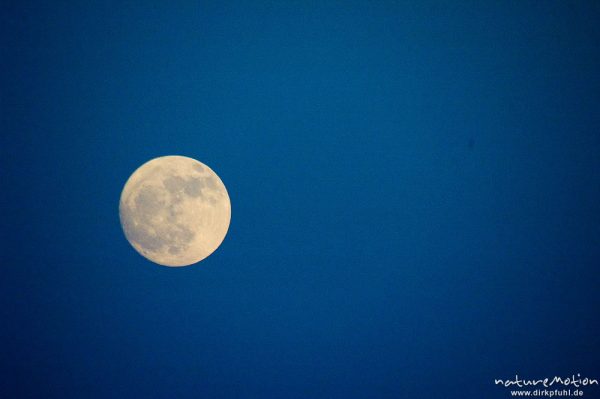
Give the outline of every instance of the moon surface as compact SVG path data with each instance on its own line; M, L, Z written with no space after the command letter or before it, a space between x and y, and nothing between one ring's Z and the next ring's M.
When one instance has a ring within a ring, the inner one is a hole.
M194 159L181 156L163 156L149 161L137 169L126 182L120 197L119 212L122 227L127 239L137 252L151 261L164 266L187 266L205 259L219 247L227 234L231 217L231 204L226 188L216 173L207 166Z

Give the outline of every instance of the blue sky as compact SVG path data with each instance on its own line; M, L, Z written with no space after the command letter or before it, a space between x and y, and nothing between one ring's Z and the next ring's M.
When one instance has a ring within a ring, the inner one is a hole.
M3 276L0 280L2 396L25 398L430 398L507 397L506 390L493 385L493 379L522 375L534 378L579 373L596 378L599 351L600 257L600 7L593 2L258 2L93 3L69 4L14 2L2 6L0 175L3 183ZM125 240L118 220L118 200L126 179L141 164L154 157L175 154L196 158L216 171L227 187L233 207L229 234L217 252L196 266L176 269L158 267L138 255Z

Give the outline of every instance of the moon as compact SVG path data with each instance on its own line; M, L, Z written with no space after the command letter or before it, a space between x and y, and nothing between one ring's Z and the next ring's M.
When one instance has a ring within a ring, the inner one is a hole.
M214 252L222 243L227 233L231 217L231 203L225 186L217 174L206 165L192 158L181 156L164 156L150 160L138 168L128 179L122 191L119 206L120 221L126 238L136 251L149 260L160 265L174 267L191 265L204 259Z

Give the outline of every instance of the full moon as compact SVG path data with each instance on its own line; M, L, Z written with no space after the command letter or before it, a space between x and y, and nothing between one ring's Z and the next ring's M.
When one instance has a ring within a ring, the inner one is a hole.
M231 204L226 188L216 173L207 166L194 159L181 156L163 156L149 161L137 169L130 177L122 190L119 206L120 221L126 238L136 251L151 261L164 266L187 266L205 259L219 247L227 233L231 217Z

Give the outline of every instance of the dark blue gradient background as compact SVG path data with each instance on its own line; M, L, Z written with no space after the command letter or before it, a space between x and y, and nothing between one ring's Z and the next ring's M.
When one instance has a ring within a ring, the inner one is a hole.
M266 1L233 3L159 2L13 2L3 3L1 14L1 114L2 244L0 288L1 398L507 398L507 390L493 385L493 379L580 374L599 379L600 335L600 7L598 2L390 2ZM174 269L156 266L139 256L125 240L118 219L119 192L134 169L151 158L172 153L194 157L214 168L227 185L232 202L232 223L226 241L209 259L193 267ZM592 388L586 396L600 395L600 388Z

